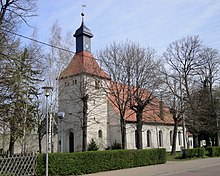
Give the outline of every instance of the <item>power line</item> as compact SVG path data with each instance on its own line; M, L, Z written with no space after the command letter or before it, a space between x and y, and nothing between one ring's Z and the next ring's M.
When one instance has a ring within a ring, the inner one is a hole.
M70 50L66 49L53 45L49 44L45 42L40 41L29 37L25 36L21 34L16 33L11 31L9 31L5 29L0 29L4 31L12 34L26 39L29 40L39 43L43 45L50 46L48 47L56 48L56 49L65 51L70 53L74 54L76 53ZM96 58L92 58L98 61L103 61L101 60ZM111 64L110 61L109 64Z
M56 49L65 51L70 53L74 54L76 53L70 50L59 47L54 45L48 44L48 43L37 40L23 35L21 34L16 33L11 31L9 31L5 29L0 29L4 31L12 34L26 39L29 40L39 43L43 45L50 46L48 47L56 48ZM102 61L102 60L95 58L94 59L98 61ZM110 61L109 64L111 64Z
M39 41L39 40L28 37L21 34L19 34L15 32L10 31L5 29L0 29L4 31L20 37L22 38L26 38L25 39L33 41L41 44L44 45L54 48L58 49L59 50L64 50L62 51L68 52L74 54L76 53L72 51L67 49L63 48L53 45L49 44L45 42ZM97 61L101 61L102 63L102 60L100 59L98 59L94 57L92 58L96 60ZM106 62L106 63L111 64L112 64L111 62L107 61ZM117 63L116 65L118 65Z
M61 50L74 54L76 53L72 51L64 48L59 47L54 45L48 44L48 43L37 40L23 35L21 34L16 33L11 31L9 31L5 29L0 29L4 31L20 37L33 41L47 46Z

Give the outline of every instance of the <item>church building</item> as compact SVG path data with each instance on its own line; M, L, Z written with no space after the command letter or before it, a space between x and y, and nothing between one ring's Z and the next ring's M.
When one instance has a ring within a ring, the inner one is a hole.
M80 27L75 32L74 36L76 39L76 52L68 66L61 72L59 79L59 112L65 112L65 117L59 121L59 139L58 150L62 152L66 152L85 151L92 138L98 145L100 150L103 150L112 146L113 143L121 143L120 117L117 108L112 104L102 86L111 81L110 77L98 64L91 51L92 42L91 42L93 35L89 28L86 27L83 18L84 14L82 14L82 22ZM164 106L163 111L164 111L163 116L158 115L160 110L152 110L144 113L142 138L143 142L143 148L157 148L159 147L166 148L167 152L171 150L174 124L168 108ZM135 123L135 115L133 114L126 118L126 133L127 149L136 149L135 132L136 128ZM184 144L182 127L178 127L177 142L177 152ZM155 101L159 107L160 106L160 102L155 96Z

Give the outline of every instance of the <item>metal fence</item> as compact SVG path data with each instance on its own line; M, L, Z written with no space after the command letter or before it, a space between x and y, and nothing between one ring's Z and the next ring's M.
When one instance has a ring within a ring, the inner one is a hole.
M37 154L20 154L18 155L14 155L10 156L4 155L0 156L0 176L30 176L36 175L35 169L36 163Z

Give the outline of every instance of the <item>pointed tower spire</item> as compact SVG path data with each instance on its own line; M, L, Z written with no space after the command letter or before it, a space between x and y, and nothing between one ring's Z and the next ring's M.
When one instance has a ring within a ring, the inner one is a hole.
M75 32L74 36L76 39L76 53L80 52L85 51L91 52L91 39L93 36L93 35L90 30L90 29L85 26L84 23L84 18L83 7L86 7L84 6L86 5L82 6L82 14L81 12L82 20L81 25Z

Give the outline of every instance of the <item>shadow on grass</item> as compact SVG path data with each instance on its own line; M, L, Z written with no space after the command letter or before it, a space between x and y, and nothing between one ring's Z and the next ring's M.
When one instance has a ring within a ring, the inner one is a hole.
M176 155L171 155L170 151L169 153L168 151L166 157L167 157L167 161L175 161L180 160L178 161L183 160L182 155L182 153L180 152L176 152Z
M200 157L185 158L182 158L182 153L180 152L176 152L176 155L171 155L171 153L169 152L166 153L167 161L183 161L197 159L208 158L207 153L204 157L200 158L202 157L198 158Z

